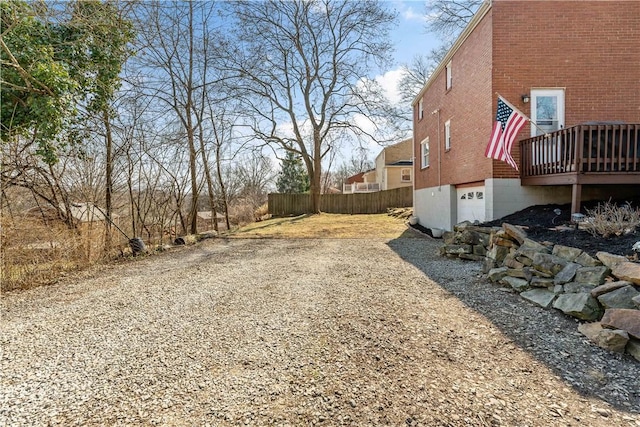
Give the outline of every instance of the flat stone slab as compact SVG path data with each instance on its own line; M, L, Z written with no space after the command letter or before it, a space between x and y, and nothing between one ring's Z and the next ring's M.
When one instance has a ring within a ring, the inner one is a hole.
M607 309L612 308L620 308L635 309L635 305L632 299L640 295L640 294L632 284L627 286L623 287L604 294L597 297L598 301Z
M560 310L564 313L582 320L596 320L600 317L601 309L596 299L592 297L589 293L566 293L558 296L558 297L553 304L553 307Z
M600 322L594 322L592 323L579 324L578 331L587 337L591 341L601 348L620 353L624 353L629 340L628 332L621 330L603 329Z
M627 261L625 262L621 262L615 265L612 269L612 274L620 280L624 280L640 285L640 263L636 263Z
M601 295L615 290L629 285L632 283L625 281L616 281L612 282L606 283L595 288L591 291L591 295L596 298Z
M514 239L520 244L522 245L527 237L527 233L520 227L506 223L503 223L502 226L505 232Z
M582 254L582 249L571 247L560 245L555 245L552 252L553 255L558 256L570 262L572 262Z
M602 262L606 267L612 268L616 265L622 262L628 262L627 258L623 256L609 253L607 252L600 251L596 253L596 258Z
M596 285L600 285L604 283L606 278L610 274L611 270L605 266L596 266L594 267L583 267L578 269L575 276L574 281L584 283L591 283Z
M549 291L545 289L534 289L520 293L520 296L524 299L543 308L549 308L554 300L556 296L554 293Z
M601 320L601 324L605 327L613 329L621 329L627 331L629 335L637 339L640 339L640 310L630 309L607 309L604 314Z

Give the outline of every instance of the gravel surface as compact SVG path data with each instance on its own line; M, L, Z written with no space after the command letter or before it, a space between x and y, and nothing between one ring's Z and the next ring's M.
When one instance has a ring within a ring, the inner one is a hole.
M441 258L436 253L441 241L418 239L215 240L70 279L56 285L3 295L0 367L0 425L186 425L381 425L470 426L640 426L640 364L629 357L612 354L591 345L576 330L577 323L557 313L540 309L480 278L479 264Z

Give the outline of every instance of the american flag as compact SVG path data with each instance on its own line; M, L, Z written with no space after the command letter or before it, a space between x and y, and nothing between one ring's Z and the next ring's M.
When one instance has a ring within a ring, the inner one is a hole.
M499 96L495 123L493 129L490 140L485 153L486 157L495 159L506 162L518 171L518 167L511 154L511 150L516 137L521 128L526 124L528 118L512 107L500 96Z

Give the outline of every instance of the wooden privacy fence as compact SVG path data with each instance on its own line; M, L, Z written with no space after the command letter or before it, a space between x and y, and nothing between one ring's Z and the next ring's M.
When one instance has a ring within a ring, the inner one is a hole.
M388 208L405 207L413 207L413 187L404 187L396 189L367 193L339 194L322 194L320 201L320 211L327 213L356 214L367 214L384 213ZM283 194L273 193L268 195L268 207L270 215L279 216L298 215L311 213L311 194Z

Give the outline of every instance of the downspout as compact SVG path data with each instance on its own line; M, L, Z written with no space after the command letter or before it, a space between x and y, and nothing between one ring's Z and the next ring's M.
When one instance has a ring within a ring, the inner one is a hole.
M441 150L440 127L440 109L437 109L432 112L432 115L437 114L437 131L438 139L437 137L438 151L438 191L441 191Z

